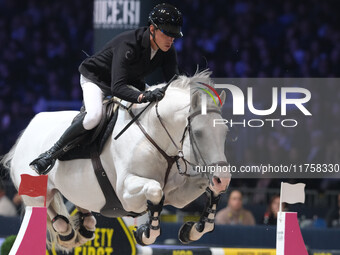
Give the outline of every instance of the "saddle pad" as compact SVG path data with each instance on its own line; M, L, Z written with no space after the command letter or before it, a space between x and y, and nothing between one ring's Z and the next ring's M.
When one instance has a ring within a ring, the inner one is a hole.
M103 103L103 116L100 122L97 127L74 140L71 144L67 145L70 149L63 155L58 158L60 161L64 161L76 159L87 159L91 158L90 153L93 148L97 148L100 155L102 151L106 142L112 133L118 117L118 104L115 103L113 99L109 99ZM84 105L80 112L74 119L81 118L86 114Z
M57 159L62 161L74 159L84 159L91 158L92 164L99 184L105 197L106 203L100 211L101 214L107 217L121 217L125 216L138 217L146 212L141 213L129 212L125 211L111 184L101 163L99 155L100 155L107 140L111 135L118 116L118 105L112 99L103 103L103 117L99 125L95 129L80 137L66 147L71 148L62 156ZM86 113L84 107L82 107L81 112L73 119L83 118Z

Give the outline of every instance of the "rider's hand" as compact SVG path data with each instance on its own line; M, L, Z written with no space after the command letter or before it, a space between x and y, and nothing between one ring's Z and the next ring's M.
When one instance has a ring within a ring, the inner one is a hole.
M151 91L145 91L142 98L141 103L150 102L159 101L163 98L165 93L163 88L157 88Z

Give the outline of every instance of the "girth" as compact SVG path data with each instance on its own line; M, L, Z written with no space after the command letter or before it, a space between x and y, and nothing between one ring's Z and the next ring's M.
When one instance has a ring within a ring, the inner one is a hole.
M104 169L101 162L100 157L98 150L94 149L91 152L91 161L99 184L101 188L104 195L106 202L102 209L101 207L100 213L106 217L120 217L127 216L136 217L141 215L145 213L138 213L125 211L111 183L108 178Z
M125 216L138 217L146 212L138 213L125 211L110 181L107 176L100 159L100 154L103 146L102 142L101 144L95 143L91 146L90 151L90 156L93 168L98 182L100 186L106 201L105 205L101 208L100 212L103 216L110 217L121 217ZM114 109L111 105L106 112L105 110L103 114L108 113L103 117L108 116L115 114L115 119L117 119L118 113L118 109ZM121 107L123 106L120 102L114 99L110 99L111 103L117 105ZM113 128L108 130L112 133Z

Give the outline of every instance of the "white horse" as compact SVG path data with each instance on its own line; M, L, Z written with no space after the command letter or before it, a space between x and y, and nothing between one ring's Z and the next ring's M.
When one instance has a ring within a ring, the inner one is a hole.
M165 179L167 163L164 157L146 137L135 123L117 140L113 140L118 132L132 119L125 109L120 108L117 123L100 156L102 164L113 187L125 211L142 214L149 210L149 222L139 227L135 233L136 241L143 245L152 244L160 233L159 224L159 215L164 205L171 205L181 208L197 198L209 187L209 199L206 209L198 223L185 223L180 232L180 240L185 243L197 240L205 233L212 231L214 226L213 222L220 193L226 190L230 181L230 176L225 173L210 173L210 182L206 176L198 175L194 177L179 174L176 165L172 167L166 183ZM224 152L224 146L228 127L220 125L213 127L213 119L220 118L221 105L215 106L213 101L208 100L208 114L204 115L198 114L201 110L200 92L191 93L195 88L200 86L199 81L213 86L209 71L204 71L191 77L181 76L170 84L163 99L146 110L139 120L142 126L160 148L169 156L181 156L179 150L184 147L181 141L185 135L184 153L193 164L218 165L226 165L227 161ZM48 210L48 229L52 239L60 245L69 249L80 245L94 238L96 220L89 212L100 212L106 201L100 186L97 181L90 159L77 159L68 161L57 161L48 176L47 206ZM38 113L31 121L9 153L4 156L1 163L9 168L12 179L17 189L21 181L20 174L37 175L29 168L29 163L41 153L50 147L61 135L78 112L72 111ZM80 214L80 224L69 223L69 216L60 194L76 205ZM42 198L34 198L23 196L24 203L29 206L38 206L43 203ZM136 114L144 108L145 104L132 106L132 111ZM182 169L189 168L192 173L192 166L186 166L181 160ZM192 147L189 143L190 139L194 139L196 146ZM226 93L222 92L220 96L224 103ZM188 156L190 150L194 152L195 158ZM162 119L162 124L156 112L156 107Z

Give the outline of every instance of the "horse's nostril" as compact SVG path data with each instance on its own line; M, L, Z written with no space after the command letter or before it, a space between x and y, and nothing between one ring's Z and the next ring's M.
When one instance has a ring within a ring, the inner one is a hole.
M221 183L221 179L219 177L215 177L215 180L218 182L216 183Z

